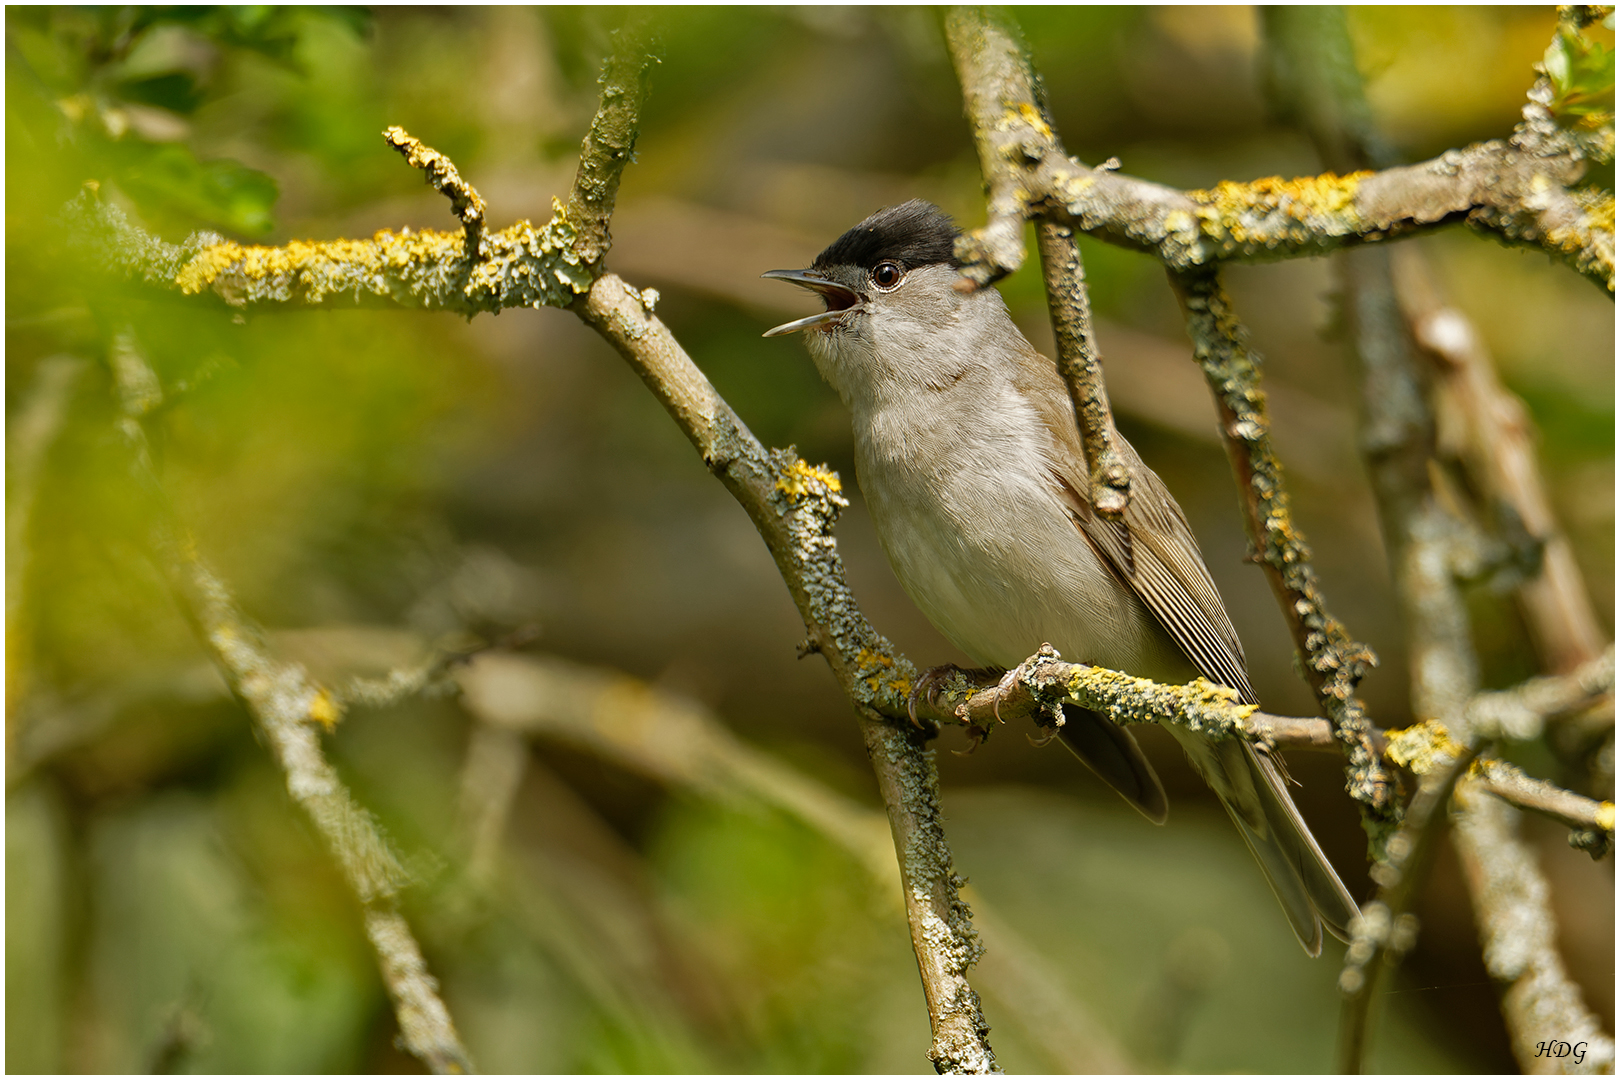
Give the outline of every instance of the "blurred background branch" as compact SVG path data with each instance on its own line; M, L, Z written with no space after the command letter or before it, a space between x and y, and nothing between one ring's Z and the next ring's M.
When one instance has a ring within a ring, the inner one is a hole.
M873 868L780 802L707 796L583 744L498 730L437 689L509 649L630 673L657 699L697 700L764 758L874 816L880 800L838 681L793 658L805 622L750 522L602 341L566 312L514 309L468 322L403 311L294 312L324 281L323 307L502 306L591 285L565 224L484 235L492 293L467 294L466 229L443 233L446 205L377 141L390 124L426 136L497 213L548 223L570 189L620 15L610 10L196 8L8 9L8 416L14 438L53 357L98 355L113 330L95 311L119 310L141 340L164 403L146 418L155 471L223 579L270 630L271 649L347 706L324 752L391 839L414 883L405 908L471 1055L491 1071L901 1071L928 1067L914 961ZM13 452L8 529L8 1065L15 1070L295 1072L412 1069L353 894L303 815L286 813L285 785L150 568L106 370L81 365L26 485ZM921 194L972 224L982 220L981 174L937 22L912 9L687 9L664 17L658 81L614 202L612 269L637 286L613 300L635 329L662 323L760 440L844 476L837 536L848 585L900 655L959 660L908 602L883 565L857 486L841 406L798 353L762 353L758 330L795 313L754 275L795 264L871 210ZM1005 737L936 761L953 849L989 951L975 975L1007 1069L1326 1070L1339 1004L1328 967L1298 957L1228 825L1170 744L1151 726L1140 735L1177 808L1168 829L1146 830L1059 755ZM1585 602L1605 643L1612 614L1613 307L1582 279L1458 230L1434 229L1394 249L1396 299L1409 303L1402 259L1413 246L1526 412L1551 526L1513 525L1437 407L1438 490L1491 541L1460 586L1482 683L1464 709L1504 706L1494 761L1458 789L1484 800L1483 783L1554 811L1514 826L1563 952L1551 986L1576 986L1601 1024L1612 1013L1612 866L1570 850L1570 815L1599 824L1612 791L1612 705L1573 687L1536 736L1547 633L1515 595L1568 544L1558 621ZM1019 9L1047 123L1082 160L1127 163L1086 175L1140 192L1206 193L1212 226L1336 187L1221 184L1224 179L1319 174L1311 143L1268 111L1260 89L1261 18L1250 8ZM1602 74L1612 29L1537 8L1353 9L1345 14L1373 122L1398 160L1435 162L1522 125L1529 158L1571 140L1588 156L1574 210L1598 219L1612 203ZM1358 462L1333 284L1323 259L1225 267L1220 282L1266 363L1266 419L1323 592L1384 660L1356 689L1393 738L1419 724L1374 503ZM1116 422L1180 497L1248 649L1256 690L1281 721L1313 712L1212 448L1222 441L1158 259L1075 234ZM1368 1067L1396 1071L1506 1071L1518 1062L1470 921L1464 857L1440 844L1412 907L1424 931L1393 973ZM1339 762L1293 754L1301 807L1358 896L1366 841L1342 795ZM99 182L93 210L186 246L123 240L100 253L137 271L129 285L66 260L59 211L90 177ZM998 286L1031 342L1053 349L1040 276L1031 265ZM908 670L873 663L856 680L886 716L901 716ZM138 285L192 263L212 302ZM1450 369L1417 333L1419 368L1444 385ZM304 237L374 237L357 259ZM273 251L306 259L275 273L242 269ZM408 262L376 283L363 267L384 251ZM781 474L815 505L821 470ZM1002 930L1040 944L1038 968ZM1523 95L1540 62L1546 104Z
M129 329L115 335L109 358L123 410L119 428L129 448L132 478L152 498L152 551L200 638L206 642L234 697L243 703L285 775L287 793L307 812L362 906L366 934L373 947L397 1017L402 1045L435 1073L468 1073L473 1068L408 923L397 910L400 893L410 879L369 813L356 803L322 751L317 727L334 728L342 718L342 708L325 688L309 679L301 665L280 661L237 605L230 588L203 563L194 537L175 519L153 463L141 421L162 403L161 386Z
M1338 1064L1346 1072L1363 1072L1377 977L1412 947L1417 919L1409 913L1424 860L1465 767L1498 731L1478 723L1479 666L1461 583L1487 559L1488 539L1463 510L1443 471L1430 375L1420 362L1416 343L1425 328L1411 312L1437 306L1433 284L1409 280L1399 289L1390 254L1380 248L1342 253L1345 317L1362 380L1363 446L1406 625L1414 714L1438 719L1460 742L1429 766L1411 806L1415 821L1393 838L1373 875L1380 885L1379 899L1366 909L1340 981L1345 1000ZM1328 168L1389 168L1396 154L1378 132L1366 99L1342 8L1273 9L1266 14L1270 83L1277 110L1307 131ZM1459 817L1486 816L1463 832L1477 917L1494 977L1518 979L1490 959L1494 899L1506 888L1526 909L1544 898L1547 890L1532 862L1481 852L1484 836L1511 849L1511 812L1476 798L1460 803ZM1534 961L1536 991L1508 992L1502 1003L1521 1068L1532 1072L1538 1065L1530 1032L1580 1042L1594 1032L1579 992L1554 954ZM1566 185L1584 173L1584 141L1561 130L1537 100L1549 96L1546 74L1535 87L1514 142L1531 154L1550 148L1576 166ZM1508 502L1501 480L1510 469L1516 474L1518 503L1533 515L1546 508L1532 467L1514 459L1511 443L1494 452L1474 455L1476 479L1485 497ZM1601 644L1588 636L1596 625L1582 626L1583 604L1573 601L1559 621L1544 587L1538 638L1555 635L1566 647L1586 650L1559 660L1593 661ZM1502 399L1489 375L1474 375L1471 416L1479 428ZM1496 791L1547 807L1505 765L1486 772ZM1498 877L1514 868L1526 877L1517 887L1492 882L1480 859L1493 859ZM1584 240L1577 266L1603 263L1603 239ZM1597 1058L1612 1057L1612 1041L1601 1035ZM1465 346L1470 334L1464 319L1451 336ZM1612 293L1612 228L1606 242L1609 288ZM1543 512L1536 520L1556 543L1556 530ZM1551 909L1535 912L1535 921L1551 925ZM1548 582L1556 591L1556 574L1570 569L1555 563ZM1543 236L1555 234L1561 226L1542 220ZM1574 205L1574 194L1560 186L1560 196ZM1474 366L1488 366L1488 359L1474 355ZM1564 40L1561 24L1553 49Z

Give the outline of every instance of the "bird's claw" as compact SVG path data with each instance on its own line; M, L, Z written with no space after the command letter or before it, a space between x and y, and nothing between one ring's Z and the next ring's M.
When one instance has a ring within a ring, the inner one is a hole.
M995 695L992 705L992 714L998 723L1005 723L1000 716L999 711L1001 702L1017 687L1023 666L1004 672L995 689Z
M977 669L965 670L953 665L947 664L928 669L915 679L907 699L907 714L913 724L922 728L917 712L919 702L924 703L934 712L940 712L939 695L947 691L973 690L973 685L997 674L999 669ZM973 735L975 748L987 735L988 730L971 723L963 702L952 712L958 719L966 723ZM996 688L995 718L999 723L999 699L1015 684L1008 681L1009 675L1001 674L1001 681Z
M912 724L920 730L925 727L918 719L917 710L919 701L925 702L932 708L934 704L934 695L942 683L958 670L954 665L942 665L924 671L915 678L907 698L907 714Z
M983 744L989 733L987 729L974 725L968 725L967 733L971 743L964 749L954 749L950 752L960 757L967 757L974 753Z

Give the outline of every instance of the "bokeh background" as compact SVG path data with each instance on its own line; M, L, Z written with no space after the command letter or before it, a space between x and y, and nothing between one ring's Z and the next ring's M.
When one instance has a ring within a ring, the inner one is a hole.
M168 494L252 616L281 636L287 652L321 663L319 645L389 628L417 642L522 641L519 651L616 669L704 707L777 762L870 810L879 804L850 711L819 659L794 659L803 626L752 527L623 362L565 311L512 311L471 321L402 310L253 315L109 285L66 250L55 216L87 179L171 242L200 227L267 244L455 224L446 205L379 137L397 123L454 159L502 227L566 195L616 9L87 9L7 8L7 1070L409 1071L351 898L144 552L147 516L116 433L107 336L130 324L165 384L166 406L151 425ZM474 1059L487 1071L928 1071L926 1018L898 904L847 852L801 821L746 796L687 791L577 745L536 739L489 878L469 886L457 800L472 720L454 696L350 714L326 744L345 778L402 850L416 878L408 908ZM922 195L971 225L983 220L978 169L934 11L819 8L672 8L635 163L625 173L609 266L661 295L658 312L758 436L854 478L848 420L795 339L761 341L765 327L809 311L804 295L757 275L800 265L872 209ZM1003 731L971 755L939 754L948 831L972 897L995 914L1144 1069L1318 1071L1332 1062L1339 946L1305 959L1225 817L1162 731L1142 733L1175 806L1165 829L1145 825L1063 752ZM1307 140L1271 119L1259 88L1257 19L1249 7L1019 9L1069 150L1175 186L1319 171ZM1355 451L1354 394L1326 259L1231 269L1228 283L1266 358L1278 443L1332 608L1383 660L1363 688L1377 723L1409 723L1401 640L1370 494ZM1536 420L1550 490L1606 626L1613 618L1614 309L1599 289L1546 259L1456 230L1418 242ZM1152 259L1082 241L1120 426L1181 499L1247 647L1257 693L1272 712L1309 713L1284 626L1246 547L1212 412L1161 271ZM1353 8L1350 22L1379 121L1412 160L1509 131L1554 24L1551 8ZM1420 906L1423 936L1386 995L1374 1066L1391 1071L1496 1071L1514 1068L1453 855L1442 851ZM1613 858L1594 864L1550 824L1532 821L1568 961L1594 1010L1613 1018ZM959 659L898 590L855 490L837 533L853 587L874 624L923 666ZM1367 896L1363 839L1332 756L1293 755L1300 804L1354 893ZM1535 672L1534 654L1508 594L1483 582L1469 593L1486 683L1505 687ZM987 992L993 1044L1010 1070L1061 1070L1035 1018ZM1027 269L1001 286L1031 340L1050 348L1038 278ZM1538 746L1508 748L1533 772L1577 784Z

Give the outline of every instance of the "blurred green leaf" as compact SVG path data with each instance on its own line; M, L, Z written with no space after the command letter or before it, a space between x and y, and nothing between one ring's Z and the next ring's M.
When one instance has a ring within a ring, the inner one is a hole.
M116 92L124 100L156 106L187 115L194 111L203 99L203 92L193 74L185 72L169 72L163 74L127 80L117 85Z
M1556 93L1551 109L1556 116L1578 118L1614 111L1615 54L1613 48L1587 38L1584 34L1561 29L1547 48L1542 63Z
M310 22L318 20L340 27L357 37L369 33L374 18L367 8L351 5L315 6L280 5L177 5L142 8L131 30L136 34L164 25L179 25L216 44L253 51L295 70L299 68L297 53L303 33Z
M117 145L113 156L121 165L112 178L139 202L156 204L169 212L188 215L207 223L249 236L262 236L274 226L272 213L279 187L271 176L226 158L200 162L189 149L177 144L151 144L131 141Z

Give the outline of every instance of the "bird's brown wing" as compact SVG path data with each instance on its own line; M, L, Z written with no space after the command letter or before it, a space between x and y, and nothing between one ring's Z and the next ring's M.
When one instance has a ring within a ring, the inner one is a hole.
M1116 445L1132 477L1130 496L1123 520L1109 520L1096 513L1087 495L1089 485L1088 472L1068 393L1049 361L1035 353L1033 357L1045 371L1031 371L1028 376L1049 384L1026 393L1054 442L1053 480L1062 494L1079 529L1104 560L1140 598L1205 678L1237 690L1245 702L1254 703L1242 645L1208 572L1188 522L1161 479L1143 463L1129 443L1116 435Z
M1068 393L1049 361L1034 353L1023 377L1047 384L1025 391L1054 440L1053 477L1082 535L1144 603L1204 677L1237 690L1246 703L1257 702L1247 676L1244 650L1205 565L1187 519L1163 483L1121 436L1115 440L1131 476L1131 492L1122 521L1109 520L1096 513L1088 497L1088 472ZM1277 764L1270 754L1243 741L1218 741L1174 725L1170 730L1228 811L1264 873L1305 951L1315 957L1322 947L1318 915L1334 935L1344 940L1358 907L1333 870L1289 796Z

